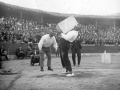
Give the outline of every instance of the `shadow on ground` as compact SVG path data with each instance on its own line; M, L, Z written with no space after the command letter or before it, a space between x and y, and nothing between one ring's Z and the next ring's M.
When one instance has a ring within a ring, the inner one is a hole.
M91 71L93 72L89 71L84 72L86 71L75 71L74 74L75 72L75 76L70 77L73 78L71 77L78 78L90 78L95 77L93 78L100 76L101 74L100 73L96 71ZM39 75L34 77L39 78L46 77L50 76L48 77L54 77L58 78L62 77L66 77L66 74L47 74L43 75Z

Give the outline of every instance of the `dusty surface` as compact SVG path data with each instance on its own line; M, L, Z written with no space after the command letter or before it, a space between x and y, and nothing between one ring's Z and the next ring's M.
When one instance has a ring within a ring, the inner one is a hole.
M41 72L38 64L35 64L35 66L30 66L30 59L20 60L18 60L4 61L3 64L4 69L8 69L10 67L12 68L12 72L18 74L8 75L0 75L0 90L120 90L120 55L116 55L115 57L113 54L111 64L102 64L101 61L101 56L82 56L81 66L80 67L76 66L73 67L73 71L75 74L75 76L73 77L66 77L65 74L60 73L66 70L61 66L60 59L58 58L52 58L52 69L53 67L54 71L48 71L46 65L46 61L48 60L45 60L45 65L44 72ZM71 61L71 56L70 59ZM72 61L71 62L72 64Z

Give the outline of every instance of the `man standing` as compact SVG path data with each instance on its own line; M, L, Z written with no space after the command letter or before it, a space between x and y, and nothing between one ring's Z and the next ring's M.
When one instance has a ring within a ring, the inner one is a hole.
M76 57L76 53L77 55L78 63L78 67L80 65L81 57L81 48L82 50L81 42L82 42L79 38L79 36L72 44L71 46L72 54L73 65L75 66L76 64L76 59L75 61Z
M65 65L66 71L65 73L68 74L65 76L74 76L74 73L72 71L71 63L68 56L68 52L70 48L70 43L71 43L77 38L78 34L78 32L76 28L74 28L74 29L68 32L67 34L61 33L60 46L61 44L61 50L63 58L64 61L63 61Z
M52 30L51 31L50 29L49 34L47 34L43 35L38 44L38 46L40 53L40 63L41 71L44 71L43 66L44 68L44 53L45 53L48 59L47 63L48 69L48 70L53 71L53 69L51 67L51 52L50 48L52 45L53 43L53 46L57 52L58 45L57 47L57 43Z
M3 45L0 49L0 55L2 60L2 56L5 56L6 60L9 61L7 54L7 52L4 48Z

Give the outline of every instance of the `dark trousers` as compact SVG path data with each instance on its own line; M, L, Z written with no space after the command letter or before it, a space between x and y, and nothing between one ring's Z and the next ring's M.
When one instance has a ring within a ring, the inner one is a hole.
M66 71L68 71L72 72L71 62L70 61L68 56L68 52L70 47L70 42L65 40L66 39L61 38L60 40L61 52L64 65L65 65Z
M5 54L1 55L3 56L7 59L5 60L9 60L7 55Z
M78 65L80 65L81 57L81 49L79 48L73 48L72 51L72 56L73 64L76 65L76 55L77 53Z
M44 67L44 54L46 54L48 61L47 62L47 66L50 67L51 67L51 54L50 47L42 47L42 51L44 52L40 53L40 66L43 67Z
M16 55L18 59L21 58L23 59L25 56L25 54L23 53L20 53L16 54Z
M62 49L61 45L59 45L60 49L60 55L62 67L65 68L65 63L63 59L63 56Z
M2 57L0 55L0 69L2 69Z
M59 47L56 53L56 57L59 57L60 53Z

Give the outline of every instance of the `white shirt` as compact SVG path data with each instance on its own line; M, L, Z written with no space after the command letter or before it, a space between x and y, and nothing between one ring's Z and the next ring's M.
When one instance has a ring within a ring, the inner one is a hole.
M53 43L53 47L57 50L58 45L57 44L56 40L54 36L52 37L49 36L49 34L47 34L43 36L42 37L39 42L38 45L39 50L41 50L43 46L44 47L50 47Z
M61 37L70 42L72 42L76 39L78 35L78 31L72 30L73 31L69 31L67 34L61 33Z

